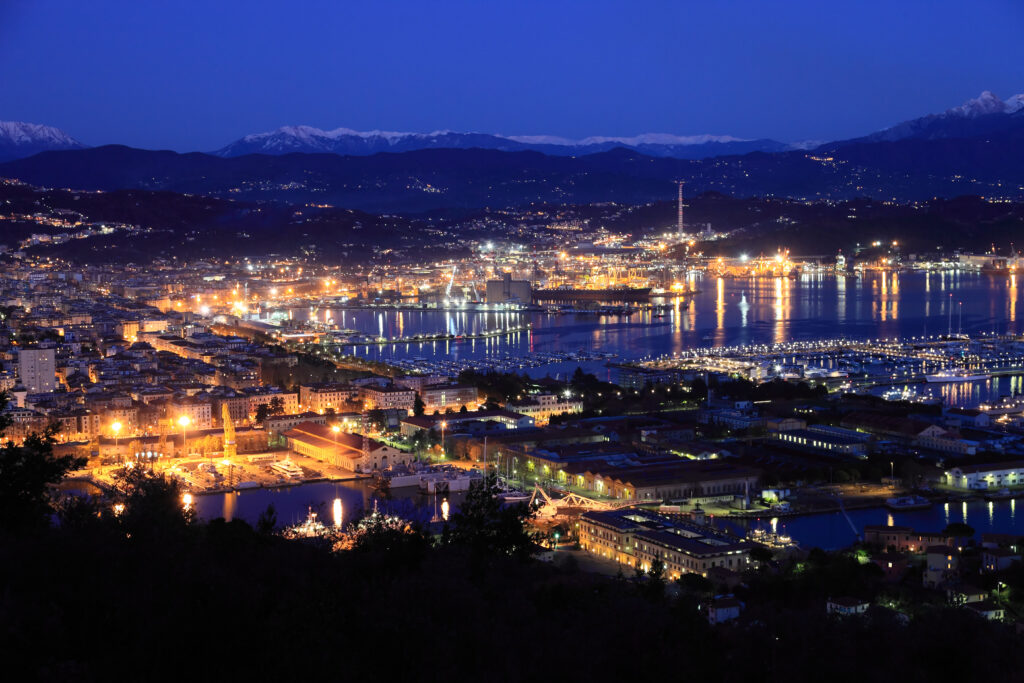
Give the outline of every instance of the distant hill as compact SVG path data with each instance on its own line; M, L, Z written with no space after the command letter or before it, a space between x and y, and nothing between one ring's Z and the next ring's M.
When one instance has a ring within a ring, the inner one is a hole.
M1024 184L1024 126L980 137L839 143L804 152L759 153L702 160L686 160L648 156L623 148L574 158L530 152L443 149L358 156L327 154L250 155L228 158L198 153L181 154L116 146L42 153L33 157L0 164L0 176L17 178L36 185L96 190L131 189L165 190L240 199L324 203L378 213L427 211L432 209L519 206L534 203L645 202L675 196L674 181L685 180L689 195L711 190L734 196L767 196L840 199L860 196L904 200L971 194L1021 197Z
M0 121L0 162L27 157L44 151L76 149L81 149L85 146L61 130L53 127L38 124L10 121Z
M621 147L638 151L651 156L697 159L732 154L743 154L755 151L780 151L792 148L784 143L767 139L748 140L727 136L700 135L696 136L679 136L667 134L650 134L627 137L593 137L575 140L552 136L505 136L481 133L446 131L419 133L376 131L366 132L343 128L328 131L308 126L285 126L273 131L246 136L215 152L216 156L231 157L251 154L327 153L357 156L371 155L383 152L403 152L424 149L490 149L502 151L536 151L555 156L586 155Z

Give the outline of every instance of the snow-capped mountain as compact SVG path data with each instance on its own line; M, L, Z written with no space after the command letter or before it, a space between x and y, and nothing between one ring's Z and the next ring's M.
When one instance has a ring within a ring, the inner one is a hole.
M61 130L54 127L31 123L8 121L0 121L0 161L4 161L27 157L43 151L75 149L81 149L85 146Z
M893 141L905 139L937 139L971 137L1010 128L1024 124L1024 94L1014 95L1004 101L990 91L985 91L978 97L938 114L933 114L901 123L856 140L863 142Z
M620 147L626 147L649 155L695 159L730 154L743 154L753 151L780 151L789 148L785 144L771 140L747 140L730 136L701 135L695 136L680 136L668 134L647 134L629 137L590 137L577 140L555 136L508 136L473 132L465 133L447 130L424 133L381 131L358 131L346 128L324 130L308 126L286 126L273 131L245 136L214 153L221 157L234 157L248 154L329 153L347 155L368 155L383 152L403 152L424 149L452 148L457 149L479 148L506 151L536 151L551 155L566 156L594 153Z

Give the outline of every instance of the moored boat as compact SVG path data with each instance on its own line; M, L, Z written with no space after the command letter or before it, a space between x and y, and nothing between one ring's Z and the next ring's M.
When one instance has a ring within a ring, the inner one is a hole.
M928 509L933 505L931 501L920 496L912 495L908 496L900 496L886 499L886 507L895 511L902 511Z

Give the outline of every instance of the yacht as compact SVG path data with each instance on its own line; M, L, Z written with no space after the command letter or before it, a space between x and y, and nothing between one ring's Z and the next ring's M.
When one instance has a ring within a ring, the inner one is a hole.
M931 383L954 382L970 382L990 379L991 375L988 373L973 371L963 368L948 368L931 375L926 375L926 381Z
M276 462L271 465L271 469L276 473L284 476L289 479L300 479L303 475L303 470L289 458L286 457L284 460Z

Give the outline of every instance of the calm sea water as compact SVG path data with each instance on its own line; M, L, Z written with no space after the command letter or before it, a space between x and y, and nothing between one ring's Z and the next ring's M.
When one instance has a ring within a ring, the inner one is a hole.
M381 501L363 481L336 483L317 483L279 489L257 489L234 493L198 496L195 503L200 517L206 520L221 517L255 522L270 503L275 507L279 524L290 525L304 521L310 509L317 512L321 521L329 524L332 519L332 502L336 497L342 500L344 522L348 523L376 506L383 511L396 513L408 519L428 520L439 510L442 498L422 495L415 489L394 490L394 500ZM1024 499L1019 506L1016 500L992 501L976 500L964 503L937 504L928 510L890 512L883 507L848 511L849 519L839 512L784 518L778 521L778 529L789 534L805 549L816 547L831 550L850 546L863 532L863 526L883 524L908 526L920 531L940 531L952 522L966 522L979 534L987 532L1024 534ZM713 524L734 532L743 532L749 526L769 526L770 516L761 519L739 522L722 518L712 519ZM454 509L461 501L461 494L455 494L451 500Z
M871 508L848 511L849 519L840 512L795 517L780 519L778 525L779 531L785 531L805 549L816 547L828 550L840 549L851 545L863 531L865 525L885 525L908 526L918 531L939 532L952 522L963 522L975 529L976 534L991 532L1024 534L1024 500L1019 504L1014 500L992 501L974 500L969 502L937 504L926 510L891 512L884 508ZM741 527L723 519L719 524L737 531ZM771 518L767 517L752 523L767 526Z
M222 517L228 520L241 519L254 524L269 505L274 505L279 525L289 526L304 521L311 510L317 513L320 520L327 524L333 521L332 510L334 498L341 498L343 523L349 523L376 507L382 511L395 513L407 519L427 521L438 511L444 496L423 495L415 488L394 489L391 501L377 496L365 481L358 481L313 483L275 489L262 488L222 494L196 496L195 505L198 514L204 521ZM461 503L464 494L457 492L448 497L454 507Z
M331 319L341 327L391 338L430 333L471 334L529 324L531 331L478 340L347 347L359 355L380 360L409 357L464 359L534 352L610 351L627 360L669 354L697 347L779 342L841 336L860 339L905 337L953 332L1020 332L1017 276L999 276L958 271L914 273L870 273L858 279L824 274L805 275L798 278L723 279L699 276L694 282L700 290L687 307L677 304L658 318L656 312L626 316L568 315L481 310L424 311L320 310L314 313L321 320ZM298 319L309 319L309 309L296 309L291 313Z

